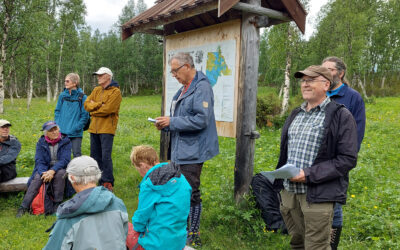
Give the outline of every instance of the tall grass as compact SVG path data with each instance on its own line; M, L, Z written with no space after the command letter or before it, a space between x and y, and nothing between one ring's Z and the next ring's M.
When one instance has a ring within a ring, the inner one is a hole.
M398 148L400 148L400 111L400 98L391 97L389 98L376 98L375 104L367 104L367 129L360 153L357 167L351 171L348 203L344 208L344 229L340 246L343 249L400 249L399 237L400 233L400 173ZM202 249L289 249L289 237L266 231L258 211L254 207L254 200L250 194L243 204L236 205L233 200L235 149L235 139L219 137L220 154L204 164L201 187L203 202L203 211L201 225ZM147 117L155 117L160 114L161 96L142 96L138 97L123 98L118 129L114 142L113 155L115 180L115 194L125 202L131 217L137 206L138 185L141 179L129 162L129 156L132 145L147 144L159 149L159 133L151 123L147 122ZM19 219L14 218L24 193L0 195L0 249L41 249L46 243L49 235L43 231L53 224L55 217L50 217L26 215ZM22 150L18 159L17 168L18 176L29 176L33 170L35 145L41 134L40 130L43 123L53 118L54 103L47 104L44 98L35 98L30 110L26 111L26 99L16 100L13 106L7 99L5 103L5 114L1 117L12 121L12 133L18 137L22 144ZM280 130L266 127L260 130L261 138L256 141L254 172L274 169L279 153ZM90 154L89 135L85 131L83 143L83 154Z

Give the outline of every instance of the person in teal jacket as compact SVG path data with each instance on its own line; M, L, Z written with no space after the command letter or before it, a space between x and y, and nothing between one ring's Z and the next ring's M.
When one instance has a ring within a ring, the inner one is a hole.
M133 148L131 155L131 159L132 163L143 178L139 186L140 187L138 208L135 212L132 218L133 230L140 233L137 244L134 249L141 249L141 247L147 250L158 249L182 250L185 247L187 234L186 230L188 217L190 209L191 187L184 176L175 164L159 163L157 153L152 147L146 146L138 146Z
M63 203L58 207L57 214L57 219L54 224L48 231L52 229L47 244L43 249L47 250L62 249L91 249L104 250L113 249L126 250L126 238L128 231L128 216L126 208L122 200L118 198L112 193L102 186L97 186L97 183L101 176L101 172L96 161L92 158L88 156L81 156L73 159L69 164L66 171L69 179L77 193L73 198Z
M81 156L81 148L83 132L83 129L88 121L89 117L89 113L85 110L83 104L87 97L79 87L79 83L80 79L78 74L74 73L69 73L65 79L65 87L64 91L60 94L55 111L55 121L59 126L62 134L66 135L70 138L72 146L72 152L74 157Z

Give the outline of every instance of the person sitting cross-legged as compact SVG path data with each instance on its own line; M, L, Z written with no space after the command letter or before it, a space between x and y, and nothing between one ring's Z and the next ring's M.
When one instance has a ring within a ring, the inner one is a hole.
M191 187L178 167L174 164L164 163L160 163L156 152L152 147L146 146L137 146L133 148L130 159L132 163L143 178L139 186L140 187L138 208L135 212L132 218L133 228L133 235L139 236L134 240L128 235L127 245L129 249L144 249L148 250L157 249L181 250L185 247L187 234L186 230L187 226L187 221L190 209Z

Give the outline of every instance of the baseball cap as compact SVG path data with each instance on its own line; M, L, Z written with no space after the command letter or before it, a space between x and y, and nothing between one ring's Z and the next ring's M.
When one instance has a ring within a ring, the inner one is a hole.
M92 176L96 175L101 174L97 161L92 158L92 157L83 155L85 156L76 157L70 161L70 162L67 167L66 171L68 174L72 174L74 176Z
M0 119L0 127L7 126L5 125L12 126L10 122L4 119Z
M93 73L93 75L100 75L107 74L111 76L112 79L113 74L111 70L109 68L105 67L100 67L98 71Z
M332 76L330 71L326 68L319 65L313 65L308 67L304 70L296 72L294 75L295 78L300 78L304 76L304 75L312 77L322 76L331 82L332 82Z
M41 132L42 131L46 130L47 131L51 129L56 126L59 126L53 121L48 121L44 123L42 127L42 128Z

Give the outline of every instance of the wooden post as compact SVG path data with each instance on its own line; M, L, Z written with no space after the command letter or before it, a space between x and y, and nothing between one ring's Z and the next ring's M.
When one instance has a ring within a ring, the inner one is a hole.
M249 187L253 174L255 140L260 136L256 130L256 115L257 93L259 54L259 41L260 39L259 30L256 26L256 16L252 13L242 12L241 39L241 48L240 71L238 95L238 112L237 129L236 152L235 170L234 179L234 195L236 202L240 202L244 194L249 191ZM248 0L247 3L257 6L261 6L261 0Z

